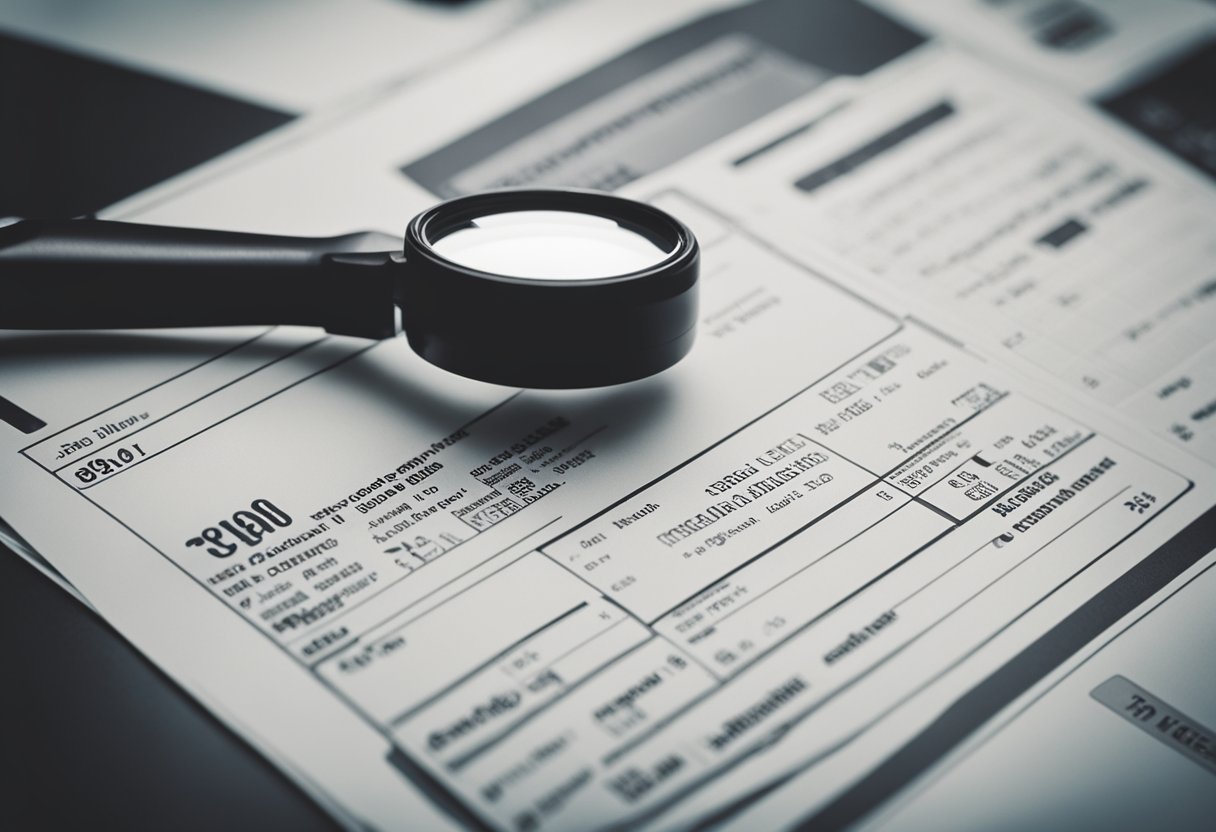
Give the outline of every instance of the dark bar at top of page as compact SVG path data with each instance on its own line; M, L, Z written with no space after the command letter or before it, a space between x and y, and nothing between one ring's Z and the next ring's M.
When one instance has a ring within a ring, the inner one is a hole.
M858 169L934 125L952 116L956 112L952 103L943 101L868 142L856 150L802 177L795 182L796 187L805 192L812 192Z
M33 433L46 426L46 422L0 395L0 420L27 434Z
M490 122L434 152L401 167L402 173L444 198L464 193L458 180L473 167L576 112L603 107L610 96L646 83L647 77L735 35L756 46L762 59L781 64L789 74L804 76L801 86L792 78L783 90L759 89L727 108L707 106L689 122L689 117L662 119L665 94L659 91L650 112L609 115L599 133L617 131L637 139L640 132L646 132L645 146L656 155L647 159L649 170L623 164L604 149L603 167L620 167L617 176L594 184L613 188L675 161L763 114L806 92L835 75L863 75L922 44L924 38L856 0L760 0L756 3L709 15L642 44ZM538 185L588 185L587 181L561 181L557 176ZM542 150L536 160L539 165L550 161ZM761 92L770 98L761 104L753 101Z

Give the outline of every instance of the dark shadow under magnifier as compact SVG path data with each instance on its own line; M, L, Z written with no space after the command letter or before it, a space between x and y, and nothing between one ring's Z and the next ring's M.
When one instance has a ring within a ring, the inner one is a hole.
M452 199L419 214L407 226L403 248L387 250L394 238L372 232L325 238L284 237L90 220L24 220L0 228L0 329L86 329L281 324L321 326L331 333L381 339L404 332L413 350L432 364L466 377L517 387L578 388L610 385L645 377L672 366L690 351L695 335L699 248L691 232L678 220L652 206L600 192L544 189L495 191Z

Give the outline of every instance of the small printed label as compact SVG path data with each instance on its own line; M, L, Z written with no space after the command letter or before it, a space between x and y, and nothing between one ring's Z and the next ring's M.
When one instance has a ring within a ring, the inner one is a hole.
M1093 698L1155 738L1216 775L1216 733L1118 674L1105 681L1090 693Z

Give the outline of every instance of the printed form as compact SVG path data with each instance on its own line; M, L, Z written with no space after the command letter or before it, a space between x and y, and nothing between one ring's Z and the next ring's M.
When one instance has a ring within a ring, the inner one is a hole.
M1165 545L1213 507L1216 479L1210 426L1183 436L1157 405L1169 380L1187 377L1186 396L1213 397L1210 278L1212 193L1169 159L1071 101L1048 101L863 5L768 1L689 19L690 3L631 17L598 53L555 56L566 83L494 71L585 21L565 7L454 72L356 116L186 178L117 208L114 217L304 233L395 227L435 197L503 183L617 186L686 220L704 247L699 344L682 364L654 378L595 392L520 391L458 379L420 361L400 338L376 344L302 328L0 335L3 393L46 427L5 431L0 513L118 629L351 827L552 830L774 826L833 816L834 800L1020 656L1035 668L976 712L983 723L1083 661L1092 638L1211 565L1212 555ZM408 116L473 79L495 78L504 112L448 115L404 138ZM1110 604L1106 587L1148 563L1154 577ZM781 22L808 14L821 32L796 48ZM871 54L839 55L840 32L867 31ZM340 151L350 160L342 183L322 172ZM1090 631L1067 626L1076 611L1092 612ZM478 130L514 138L488 146ZM1043 652L1045 633L1068 650Z

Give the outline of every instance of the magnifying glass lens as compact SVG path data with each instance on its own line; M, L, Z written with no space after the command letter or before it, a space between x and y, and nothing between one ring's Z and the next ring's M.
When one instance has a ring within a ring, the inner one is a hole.
M671 254L675 242L667 241L667 248L609 218L571 211L520 211L487 215L471 220L468 224L431 243L433 249L444 258L464 266L493 274L534 279L595 279L627 274L656 266Z
M413 349L427 361L460 375L510 386L546 388L596 387L638 379L670 367L690 351L695 333L699 248L690 231L673 217L650 205L600 192L544 189L495 191L452 199L418 215L407 227L404 243L405 266L397 293L404 331Z

